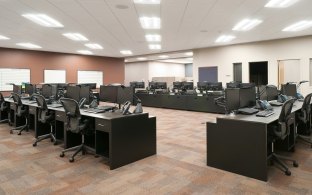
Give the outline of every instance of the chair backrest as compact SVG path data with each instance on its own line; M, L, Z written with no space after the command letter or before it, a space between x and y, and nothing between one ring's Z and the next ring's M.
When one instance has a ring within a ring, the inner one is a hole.
M278 120L279 124L279 128L275 131L275 135L283 139L290 133L290 129L288 128L289 124L290 126L291 120L294 120L291 114L291 112L293 105L294 100L290 99L292 100L288 100L283 104L280 115Z
M14 103L18 106L22 106L23 105L19 94L15 93L11 93Z
M6 102L5 101L2 93L0 91L0 111L3 111L7 109L8 107L7 105L6 107Z
M49 112L46 101L45 100L44 96L36 94L37 95L33 95L36 100L36 101L38 105L38 121L43 122L41 123L46 123L48 120L52 118L51 114Z
M310 106L311 101L312 93L311 93L307 95L306 96L304 99L303 104L301 110L301 111L306 113L307 117L310 113L311 111L311 104Z
M81 117L80 110L78 104L78 103L76 100L68 98L61 98L60 100L65 110L65 111L67 118L67 130L69 130L75 133L79 133L80 131L80 123Z

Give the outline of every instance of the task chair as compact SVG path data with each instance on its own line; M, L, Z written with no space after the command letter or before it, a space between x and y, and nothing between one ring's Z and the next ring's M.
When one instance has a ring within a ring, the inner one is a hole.
M0 112L2 113L6 113L4 112L8 113L9 111L9 107L10 107L8 103L5 102L4 98L2 93L0 91ZM0 123L9 122L9 118L5 119L0 120Z
M291 111L293 104L293 100L287 100L283 105L278 119L278 123L269 127L268 132L268 141L271 145L271 153L269 157L269 159L273 165L273 162L277 162L282 168L280 169L288 176L292 175L287 166L282 160L288 161L292 162L294 167L298 167L298 163L294 160L287 157L282 156L275 153L274 148L274 143L278 140L283 140L288 136L290 135L290 131L292 127L295 128L295 120L293 116L291 115Z
M45 139L46 139L50 138L52 143L53 141L55 146L57 144L56 139L53 132L53 127L55 120L55 112L48 109L47 104L45 100L44 96L40 95L34 95L34 99L35 98L38 105L38 121L42 123L49 123L50 127L50 133L48 134L43 135L39 136L33 144L34 147L37 146L37 143Z
M24 125L11 129L10 132L12 135L14 130L19 130L18 135L21 135L21 132L25 130L28 131L29 126L28 121L28 111L27 107L23 105L20 96L16 93L11 93L15 106L15 115L18 117L24 117L26 122L25 123Z
M298 122L297 128L297 132L296 136L303 141L311 145L311 149L312 147L312 141L310 137L306 135L310 135L311 131L310 130L312 126L311 125L311 104L310 106L311 101L312 93L309 93L304 99L301 111L297 116Z
M88 148L84 143L84 137L87 132L87 128L89 124L89 123L88 119L82 120L78 103L74 99L66 98L61 98L60 100L65 110L66 116L67 116L66 129L67 131L71 131L73 133L81 134L82 138L82 142L81 145L66 149L61 152L60 157L64 157L65 156L65 152L71 151L75 151L75 152L71 157L68 162L74 162L74 157L81 151L83 155L87 152Z

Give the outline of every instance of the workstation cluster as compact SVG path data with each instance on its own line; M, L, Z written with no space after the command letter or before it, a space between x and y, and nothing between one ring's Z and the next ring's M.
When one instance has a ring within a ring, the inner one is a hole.
M226 89L224 97L217 99L217 103L224 107L227 114L216 118L216 122L208 122L206 127L207 145L207 166L213 167L250 177L265 181L268 181L268 164L276 164L287 176L292 174L285 161L290 161L294 167L298 167L300 163L295 160L277 154L279 151L294 152L297 138L307 143L312 147L312 143L310 138L311 120L311 93L304 97L297 92L297 87L294 83L289 83L282 85L280 90L275 86L269 85L256 88L254 84L250 83L236 85L231 83Z
M76 155L82 152L82 154L91 153L107 159L110 169L114 169L146 157L152 155L156 154L156 117L151 116L147 113L139 112L131 113L129 108L134 96L132 92L133 88L121 86L100 86L99 101L111 102L98 104L98 99L91 90L96 85L90 84L54 84L42 84L38 85L30 84L23 86L14 85L13 90L10 97L4 97L0 92L0 117L1 123L7 122L12 128L9 133L13 134L18 131L17 135L22 135L23 131L33 130L36 138L32 145L35 147L43 140L50 139L56 145L60 145L63 149L60 154L60 157L64 157L66 152L75 151L68 160L73 163ZM110 103L124 104L121 106L117 106Z

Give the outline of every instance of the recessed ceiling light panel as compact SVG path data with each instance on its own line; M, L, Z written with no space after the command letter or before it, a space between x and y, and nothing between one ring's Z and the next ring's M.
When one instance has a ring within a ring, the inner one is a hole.
M161 40L161 35L155 34L147 34L149 35L145 35L146 40L149 42L160 42Z
M104 48L100 45L95 43L87 43L89 44L85 44L85 46L90 48L91 49L102 49Z
M11 39L5 36L1 35L0 35L0 40L8 40Z
M185 56L193 56L193 52L187 52L183 54L187 55Z
M132 51L128 50L121 50L120 53L124 55L132 55L133 54Z
M161 0L133 0L134 3L139 4L160 4Z
M245 19L243 20L236 25L234 27L232 30L237 31L246 31L250 30L261 23L262 23L262 21L257 19Z
M141 17L139 18L142 28L145 29L160 29L161 25L161 21L159 17Z
M90 55L94 53L88 50L79 50L76 52L83 54Z
M161 49L161 45L159 44L150 44L149 47L150 50L160 50Z
M137 60L144 61L142 60L147 60L147 58L145 57L138 57Z
M307 21L303 20L305 21L301 21L291 25L283 29L282 31L289 31L293 32L305 30L306 29L312 27L312 21Z
M158 56L158 57L163 59L168 58L170 57L167 55L162 55Z
M56 28L60 28L64 27L61 23L54 19L44 14L26 14L22 15L22 16L42 26Z
M299 1L297 0L270 0L265 6L265 7L276 8L285 8L290 6L296 3L297 2Z
M33 49L38 49L43 47L30 43L17 43L16 45L28 48Z
M62 35L72 40L77 41L88 41L88 39L84 36L79 33L65 33Z
M228 42L236 38L235 36L229 35L222 35L220 36L219 36L215 42L217 43L221 43Z

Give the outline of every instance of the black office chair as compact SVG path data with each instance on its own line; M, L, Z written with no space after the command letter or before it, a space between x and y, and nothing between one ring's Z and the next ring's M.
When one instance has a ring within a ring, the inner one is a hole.
M9 103L5 102L4 98L2 93L0 91L0 112L3 113L8 113L9 111ZM9 118L5 119L0 120L0 123L9 122Z
M53 130L55 116L55 112L51 110L48 109L47 104L45 100L44 96L40 95L34 95L35 100L36 99L38 106L38 121L42 123L49 123L50 127L50 133L48 134L43 135L39 136L33 144L34 147L37 146L37 143L45 139L51 138L52 143L53 141L55 146L57 144L56 139L54 135Z
M312 141L310 137L308 135L312 134L311 133L311 101L312 93L309 93L304 99L301 111L297 116L298 121L297 132L296 136L303 141L311 145L312 148Z
M65 152L77 150L75 152L69 160L69 162L74 162L74 158L80 151L84 155L87 151L88 148L85 146L84 141L84 137L87 131L87 126L88 128L89 121L86 119L82 121L82 120L78 103L74 100L69 98L62 98L60 100L65 110L66 115L67 117L67 121L66 125L67 127L67 131L70 131L74 133L80 133L82 136L82 141L81 145L66 149L61 152L60 157L64 157L65 153Z
M14 130L19 130L18 135L21 135L21 132L25 130L28 131L29 127L28 120L28 111L27 107L23 105L20 96L16 93L11 93L15 106L15 115L18 117L24 117L26 122L25 123L24 125L11 129L10 132L12 135Z
M288 166L281 160L291 161L292 162L294 167L298 167L298 163L296 161L286 157L276 154L274 150L274 143L278 140L283 140L288 136L290 135L290 131L292 127L295 128L295 120L293 116L291 115L291 111L293 104L293 100L288 100L283 104L281 112L278 120L278 124L271 126L269 126L268 137L268 142L271 143L271 153L269 157L269 160L270 158L272 165L274 161L278 163L282 168L282 169L287 176L291 175L291 171L290 173Z

